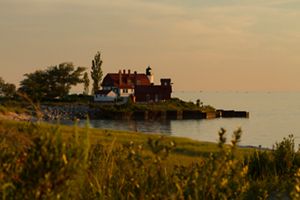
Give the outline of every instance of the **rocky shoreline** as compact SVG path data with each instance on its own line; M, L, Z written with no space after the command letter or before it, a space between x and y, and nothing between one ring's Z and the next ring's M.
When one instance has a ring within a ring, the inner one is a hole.
M134 110L132 111L116 109L101 107L90 106L89 104L66 104L64 105L41 105L38 111L33 110L29 109L28 113L21 113L9 112L0 114L0 119L5 119L23 121L34 121L39 120L46 121L65 120L86 119L88 118L94 120L100 119L123 120L177 120L200 119L229 118L249 118L249 113L245 111L223 110L218 110L206 112L202 112L199 110L187 110L189 109L181 110Z
M84 119L85 119L90 115L91 111L91 109L86 105L71 105L55 106L51 106L43 105L40 107L42 114L43 121L44 120L48 121L61 119L64 120Z
M202 112L198 110L168 110L164 111L162 110L154 111L144 110L130 111L110 110L106 110L99 108L94 108L87 105L73 105L58 105L54 106L44 105L41 106L41 111L43 115L43 120L49 121L54 120L63 120L86 119L116 119L120 120L124 119L131 120L129 119L138 120L162 120L171 119L175 120L190 119L210 119L223 117L224 118L249 118L249 113L245 111L223 110L217 110L214 112Z

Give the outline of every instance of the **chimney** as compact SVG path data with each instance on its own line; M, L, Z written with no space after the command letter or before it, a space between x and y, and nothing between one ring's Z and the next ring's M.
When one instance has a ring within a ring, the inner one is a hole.
M137 85L137 71L134 71L134 84Z
M126 70L124 68L123 70L123 74L126 74Z
M131 83L130 74L130 70L128 69L127 83L128 84L133 84Z
M119 72L119 87L122 83L122 74L120 69Z

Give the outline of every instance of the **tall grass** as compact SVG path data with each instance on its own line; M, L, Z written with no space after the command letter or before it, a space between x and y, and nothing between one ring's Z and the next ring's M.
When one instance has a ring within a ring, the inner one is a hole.
M157 138L149 138L147 143L130 142L121 144L115 138L108 143L96 142L90 145L88 127L82 134L75 126L71 137L65 137L60 125L46 129L38 123L23 123L16 129L6 128L0 124L0 196L4 199L264 199L283 196L298 199L300 190L299 153L294 150L294 140L292 135L276 145L272 151L259 150L245 157L241 157L237 152L241 134L240 128L234 132L230 145L226 145L225 130L221 129L219 133L219 151L211 153L207 156L188 165L176 164L170 166L168 159L179 146L172 139L163 137Z

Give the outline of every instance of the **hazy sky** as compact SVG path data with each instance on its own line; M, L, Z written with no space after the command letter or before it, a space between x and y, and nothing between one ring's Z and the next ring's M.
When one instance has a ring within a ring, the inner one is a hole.
M143 72L147 66L151 64L157 84L160 77L171 77L175 90L210 90L251 91L255 90L264 91L300 91L300 0L294 0L0 0L0 75L8 82L18 83L23 78L23 74L67 61L71 61L78 66L90 67L92 58L99 49L102 53L104 73L111 72L116 72L120 69L129 69Z

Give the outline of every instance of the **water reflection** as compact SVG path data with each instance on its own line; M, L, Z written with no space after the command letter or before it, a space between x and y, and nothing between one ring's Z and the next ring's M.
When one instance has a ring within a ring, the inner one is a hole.
M172 131L171 130L171 121L167 120L163 121L152 121L132 120L90 120L90 126L93 128L109 129L116 130L122 130L139 132L150 133L158 133L167 135L171 135ZM85 126L86 124L86 120L80 120L78 124L80 125L78 126ZM65 124L72 124L69 122L62 122Z
M300 117L300 93L254 93L206 92L201 93L178 93L174 95L181 99L195 102L196 99L200 99L206 104L211 104L217 108L241 110L245 110L250 112L250 118L246 119L240 119L236 118L228 119L224 118L208 120L187 120L155 121L136 121L94 120L90 122L92 127L105 129L124 130L136 131L150 133L161 133L169 135L191 138L196 140L218 142L218 132L221 126L227 130L226 136L230 142L232 132L238 127L242 127L242 145L252 145L256 146L261 145L264 147L272 148L273 144L280 141L289 134L294 134L295 138L296 146L300 143L300 125L299 121ZM86 122L80 120L79 125L84 126ZM69 123L71 126L74 122Z

